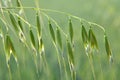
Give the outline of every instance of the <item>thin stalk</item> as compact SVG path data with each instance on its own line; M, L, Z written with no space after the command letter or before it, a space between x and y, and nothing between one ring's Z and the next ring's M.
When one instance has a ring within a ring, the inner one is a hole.
M90 55L88 55L88 58L91 68L94 80L96 80L96 77L93 64L92 60L92 56Z
M12 80L12 76L9 64L7 64L8 72L9 72L9 76L10 80Z
M75 66L71 61L69 58L69 57L68 55L69 66L71 74L71 76L72 80L76 80L76 77Z
M65 58L64 60L63 51L65 50L61 50L62 56L62 61L65 73L66 79L64 80L68 80L67 70L66 65Z
M39 72L37 60L37 54L36 56L37 52L36 52L34 53L33 53L35 66L36 67L36 71L38 79L41 78L39 76Z
M62 14L69 16L81 21L84 21L92 25L96 25L98 27L103 31L104 31L105 34L105 29L100 25L97 24L93 22L88 21L84 19L70 14L65 12L54 10L48 9L44 9L32 7L24 7L22 8L29 9L38 9L42 11L51 12ZM13 7L5 8L7 7L2 7L2 9L19 9L19 7ZM0 9L1 9L1 8L0 7Z
M58 49L55 43L53 42L55 48L57 52L57 57L59 66L60 72L60 80L62 80L62 71L60 58Z
M74 65L70 60L68 55L68 61L70 70L71 78L72 80L76 80L76 76L75 67Z
M71 65L73 69L72 72L72 80L76 80L76 76L75 67L74 65Z
M35 0L35 4L37 9L39 9L39 0Z
M66 66L65 60L63 56L62 55L62 59L65 72L66 78L66 80L68 80L68 78Z
M68 13L59 11L48 9L39 9L42 11L53 12L63 14L74 18L81 21L84 21L92 25L96 25L97 26L104 31L105 34L105 29L100 25L97 24L93 22L90 22L82 18L72 15Z
M68 57L68 61L70 70L71 78L73 80L72 72L70 60L69 62L69 55Z
M21 80L20 70L18 62L17 64L18 74L20 80Z
M45 71L47 75L47 76L49 80L50 75L50 71L49 70L48 65L45 54L45 50L43 53L43 57L42 55L44 63L46 67L46 70Z

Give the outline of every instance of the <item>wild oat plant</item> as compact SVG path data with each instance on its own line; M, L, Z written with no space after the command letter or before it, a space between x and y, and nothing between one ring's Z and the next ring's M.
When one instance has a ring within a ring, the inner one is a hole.
M4 0L0 1L0 59L0 80L103 80L107 79L105 75L104 74L103 65L102 67L101 52L100 54L101 49L99 46L99 42L104 45L102 47L106 49L107 56L108 62L111 64L103 63L110 66L113 61L112 54L106 33L104 28L101 26L97 24L78 17L65 12L58 11L49 9L43 9L39 8L38 2L36 0L36 7L28 7L22 6L22 4L21 0L16 0L16 4L12 4L11 0ZM64 25L64 26L60 24L59 23L56 19L57 18L56 14L58 15L62 15L67 18L62 18L68 21L64 22L68 25ZM100 34L104 34L102 39L98 41L97 37L98 38ZM95 29L102 31L99 35L95 33ZM33 21L29 22L31 21L27 18L32 16ZM77 22L77 29L79 30L75 30L75 22ZM86 56L84 56L84 53L86 53ZM106 60L105 56L104 59ZM53 16L55 15L56 17ZM98 37L95 36L97 35ZM79 47L82 46L84 47Z

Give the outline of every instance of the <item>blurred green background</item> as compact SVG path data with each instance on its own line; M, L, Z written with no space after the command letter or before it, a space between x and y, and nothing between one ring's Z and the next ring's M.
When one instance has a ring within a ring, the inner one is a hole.
M120 1L118 0L39 0L39 4L40 8L47 9L52 9L54 10L66 12L79 17L82 18L83 18L91 22L94 22L101 25L105 28L111 47L112 50L114 63L110 66L108 63L107 55L105 51L104 44L104 38L103 33L100 29L95 27L94 31L96 34L98 41L98 42L100 49L100 53L94 55L94 61L95 73L97 77L97 80L119 80L120 78L119 73L120 75L120 60L119 55L120 57L119 51L120 53L120 47L119 43L120 39L120 13ZM81 38L81 26L78 20L72 19L73 21L74 32L75 48L75 53L74 55L76 64L77 80L93 80L92 75L92 74L89 62L85 53L84 50ZM16 54L20 56L19 59L21 61L17 61L21 64L25 62L26 63L24 66L20 65L21 75L22 76L21 79L24 80L37 80L37 78L35 78L35 72L34 68L35 68L33 60L31 60L32 55L28 55L26 54L30 52L23 48L21 44L18 44L16 45L17 41L14 43L16 47L18 53ZM56 52L54 47L52 43L51 42L49 33L47 28L46 28L48 24L44 18L43 16L43 22L45 26L44 27L44 31L42 31L46 34L43 34L45 46L46 54L47 59L49 67L51 70L51 77L48 79L55 80L59 80L58 77L58 71L57 73L58 68L56 55L54 53ZM8 74L7 67L5 63L5 57L2 45L0 45L0 80L7 80L8 78ZM57 13L45 12L47 13L55 19L61 27L67 34L68 31L68 17L64 15ZM28 21L32 24L35 25L35 12L34 12L31 10L25 10ZM35 7L35 0L21 0L24 7ZM16 77L12 79L15 80L16 80L18 75L18 72L15 71L16 66L15 63L14 58L13 60L11 59L12 68L13 76ZM22 60L23 57L21 56L23 53L27 53L23 55L27 58ZM41 80L45 80L45 78L43 77L47 76L43 74ZM12 2L15 6L15 0L12 0ZM2 44L2 40L0 40L0 44ZM99 58L100 55L100 63L99 62L98 58ZM63 40L63 43L65 43L65 40ZM101 68L102 68L103 72L101 72ZM20 46L19 49L17 46ZM89 28L88 26L88 28L86 27L88 30ZM101 63L101 66L99 64ZM55 70L56 68L56 72ZM102 77L103 75L103 79Z

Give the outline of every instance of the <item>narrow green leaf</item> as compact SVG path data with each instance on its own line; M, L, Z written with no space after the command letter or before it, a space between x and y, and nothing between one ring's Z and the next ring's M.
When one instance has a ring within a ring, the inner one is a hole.
M69 31L71 42L73 42L73 31L72 22L70 18L69 21Z
M71 62L74 64L74 60L73 51L69 41L67 39L67 48L69 57Z
M9 43L10 39L8 34L7 33L5 40L5 47L6 57L7 63L9 61L10 57L10 41Z
M29 31L32 44L35 49L35 40L34 35L32 31L32 29L29 30L31 31Z
M51 36L54 42L55 42L55 34L52 26L50 20L49 22L49 28Z
M89 41L91 45L92 48L94 48L98 49L98 45L97 40L91 28L89 30Z
M82 27L82 39L85 46L87 45L88 41L88 37L87 32L83 24Z
M108 56L109 57L110 57L112 53L110 47L107 37L106 35L105 37L105 46L106 52Z
M12 13L9 12L9 16L12 24L15 30L18 31L18 28L17 23Z
M20 28L22 31L23 33L23 26L20 18L18 16L18 24Z
M41 28L39 16L38 12L37 11L36 15L37 27L39 36L41 36Z
M62 49L62 43L61 34L58 27L57 28L56 33L57 37L57 41L61 49Z

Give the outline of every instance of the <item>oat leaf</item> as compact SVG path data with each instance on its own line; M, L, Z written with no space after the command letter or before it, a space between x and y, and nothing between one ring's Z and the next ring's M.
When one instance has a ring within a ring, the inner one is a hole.
M20 28L22 31L23 33L23 26L20 18L18 16L18 24Z
M67 46L68 54L70 59L70 63L71 61L74 65L74 60L73 51L69 41L67 39Z
M32 31L32 29L29 30L31 31L29 31L32 44L35 49L35 40L34 35Z
M71 42L73 42L73 31L72 22L70 18L69 21L69 31Z
M56 33L57 37L57 41L61 49L62 49L62 43L61 34L59 28L57 27Z
M40 20L38 12L37 11L36 15L37 27L39 36L41 36L41 27Z
M8 34L7 33L5 40L5 47L6 57L7 63L10 59L10 39Z
M49 20L49 28L51 36L54 42L55 42L55 35L51 22Z

